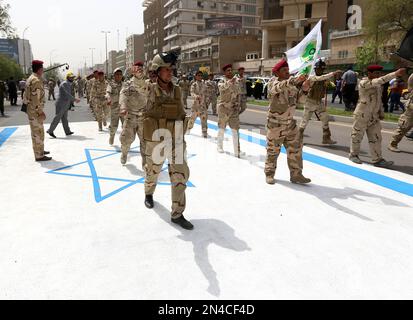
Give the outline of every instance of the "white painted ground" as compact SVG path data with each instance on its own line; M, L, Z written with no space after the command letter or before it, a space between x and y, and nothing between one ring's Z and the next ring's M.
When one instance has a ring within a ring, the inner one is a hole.
M0 299L353 299L413 299L413 201L411 197L305 161L305 175L313 179L311 186L290 185L285 155L281 155L277 175L278 185L266 186L263 172L265 148L242 140L242 149L249 155L243 160L234 159L231 154L217 155L215 142L216 132L210 129L212 138L205 143L198 125L187 138L189 154L194 155L189 161L192 187L188 189L186 217L192 221L196 229L190 233L173 226L169 223L170 186L160 185L155 195L156 211L147 210L143 204L144 195L142 182L135 184L99 202L96 201L92 179L70 176L66 174L92 176L88 163L59 171L62 175L51 174L47 171L87 161L85 149L103 149L109 151L90 151L91 158L111 155L107 133L98 135L96 123L75 123L70 126L78 135L68 139L46 140L46 147L57 161L41 164L33 161L28 127L21 127L0 149L0 204ZM97 176L134 181L142 178L139 155L134 152L127 167L120 166L120 156L116 154L93 162ZM99 180L102 197L127 185L127 181ZM400 173L364 166L365 170L380 173L413 184L413 177ZM344 158L307 148L307 152L352 165ZM229 138L224 148L232 153L232 144ZM162 181L168 183L168 174L162 174ZM64 136L60 126L55 134Z

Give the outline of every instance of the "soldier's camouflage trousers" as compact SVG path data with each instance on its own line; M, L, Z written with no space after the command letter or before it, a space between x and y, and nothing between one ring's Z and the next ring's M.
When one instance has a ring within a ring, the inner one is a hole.
M283 144L287 151L287 159L291 177L301 174L303 169L302 148L303 147L298 136L298 127L295 120L288 124L276 124L269 122L267 128L267 155L265 167L265 173L267 177L274 177L277 166L277 161L281 151Z
M214 115L217 114L217 96L214 94L208 98L207 101L207 110L208 110L210 105L212 104L212 111Z
M106 100L103 106L103 123L106 124L111 118L111 107L107 104Z
M93 106L95 116L98 123L101 124L103 120L103 111L105 107L106 101L107 100L101 99L94 99L92 106Z
M124 117L121 117L119 113L120 113L120 107L118 103L113 103L111 107L111 111L110 134L111 137L114 137L117 131L119 124L119 122L120 120L123 126L124 121Z
M188 125L188 130L192 130L194 126L195 122L198 117L201 119L202 132L204 135L207 134L208 128L208 122L207 124L208 118L208 113L207 108L196 103L195 102L193 108L192 106L192 111L190 119Z
M398 127L392 139L391 145L395 147L397 147L400 142L405 136L413 127L413 104L410 104L406 109L405 113L404 114L400 116L399 120Z
M322 123L322 127L324 131L328 129L329 129L329 117L326 106L323 102L318 103L309 99L308 99L305 104L303 117L300 126L300 128L304 129L308 126L309 122L314 114L316 112Z
M154 149L162 142L158 142L146 140L146 152L147 156L145 168L146 177L145 182L145 195L153 195L156 189L159 175L161 172L165 161L168 159L168 168L172 192L172 218L176 219L182 216L186 207L186 198L185 193L190 174L189 168L187 164L186 153L186 144L185 142L177 149L184 153L182 163L175 163L175 157L174 157L177 146L173 145L172 150L172 155L168 155L165 151L155 164L153 155Z
M144 137L144 119L142 115L138 115L128 114L125 119L123 125L123 129L120 137L122 154L126 156L129 152L132 144L135 140L137 135L140 141L140 151L142 159L142 168L144 168L146 161L146 149Z
M354 122L352 132L351 156L359 156L360 152L361 144L365 133L367 133L372 161L374 163L379 162L382 158L382 136L381 132L382 128L381 123L379 120L370 121L368 116L364 114L354 114Z
M245 94L241 94L240 97L240 113L243 113L247 108L247 95Z
M223 105L219 105L218 108L218 125L220 129L225 129L228 124L230 128L234 130L239 130L240 128L240 122L239 113L237 109L232 109L227 108Z
M34 154L36 159L42 158L44 155L44 138L45 136L43 122L38 116L30 116L29 114L29 121L31 132L32 143Z
M184 107L187 108L188 104L187 106L188 95L189 97L189 92L187 91L182 91L182 98L184 103Z

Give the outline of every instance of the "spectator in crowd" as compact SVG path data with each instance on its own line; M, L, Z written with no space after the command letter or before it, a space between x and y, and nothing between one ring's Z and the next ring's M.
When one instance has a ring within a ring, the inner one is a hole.
M399 109L397 108L400 107L403 111L404 112L405 111L405 107L401 100L402 93L405 88L405 84L402 78L397 78L390 81L390 87L391 91L390 96L390 113L394 113L392 112Z
M341 78L339 76L335 81L335 90L333 94L332 101L333 105L334 104L337 97L339 97L339 102L341 105L343 100L342 89L342 82L343 82Z
M7 84L8 88L10 103L12 106L16 106L17 104L17 96L18 98L17 90L17 86L16 82L13 77L10 77L10 78Z
M356 102L356 89L358 82L357 74L353 71L353 67L351 65L343 75L342 80L342 90L343 100L345 104L345 109L346 111L350 111L354 110L357 103Z
M24 94L26 87L26 81L27 80L23 79L19 82L19 89L21 92L21 98L23 101Z

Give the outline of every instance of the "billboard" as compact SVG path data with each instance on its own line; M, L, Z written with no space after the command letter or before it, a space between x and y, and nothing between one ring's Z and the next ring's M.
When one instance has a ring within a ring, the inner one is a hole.
M242 21L242 17L240 16L238 17L231 17L211 18L205 19L205 27L207 35L223 35L221 34L227 35L240 34L243 26Z
M19 59L18 52L18 45L17 40L13 39L0 39L0 54L12 59L13 59L17 64Z

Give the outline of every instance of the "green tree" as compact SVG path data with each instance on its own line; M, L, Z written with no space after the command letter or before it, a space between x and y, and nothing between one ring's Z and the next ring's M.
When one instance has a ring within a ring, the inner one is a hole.
M396 32L400 31L402 35L413 27L413 0L366 0L366 4L364 12L364 26L367 34L370 39L375 41L379 44L384 44L393 37ZM403 39L397 39L401 41Z
M0 80L6 80L10 78L10 77L14 77L15 79L19 79L23 78L23 71L21 67L13 60L5 56L1 55L0 56Z
M43 73L45 78L48 82L51 79L56 81L61 78L60 76L59 69L61 68L58 68L51 71ZM49 67L49 69L57 66L61 64L60 63L56 63Z
M365 70L368 65L375 63L376 57L376 53L378 49L377 45L375 41L369 41L362 47L358 48L356 52L357 62L357 69L361 70L361 71Z
M16 36L16 32L14 28L13 28L11 24L11 20L9 14L10 5L3 2L5 1L1 0L0 1L0 34L9 38L15 38Z

